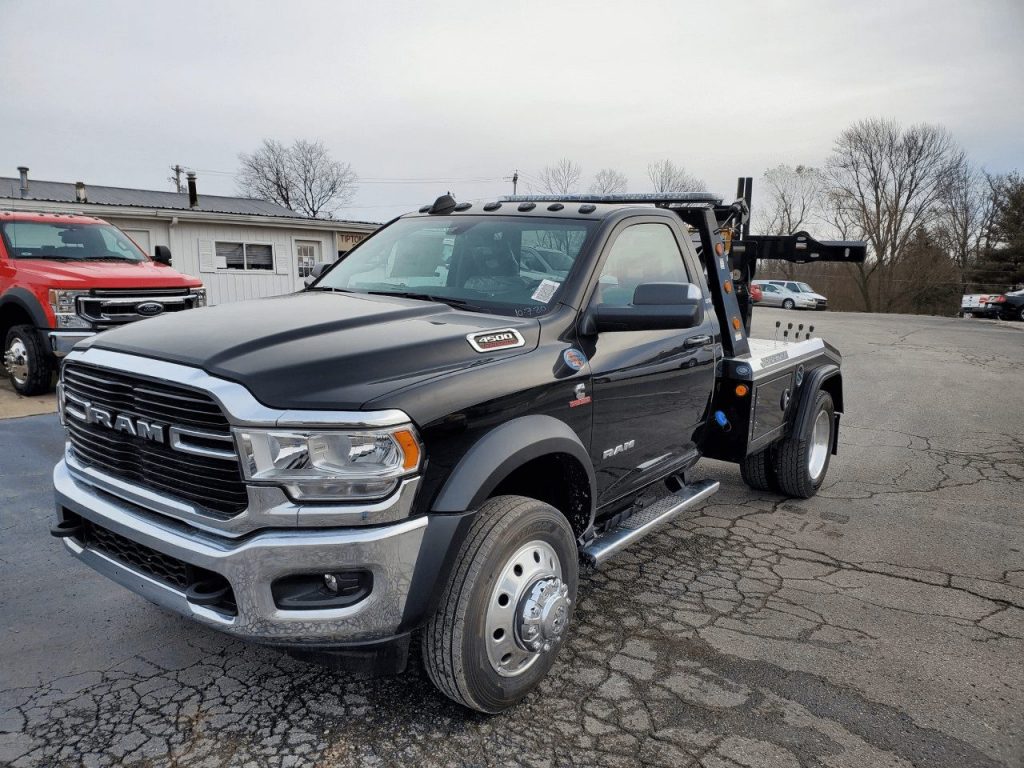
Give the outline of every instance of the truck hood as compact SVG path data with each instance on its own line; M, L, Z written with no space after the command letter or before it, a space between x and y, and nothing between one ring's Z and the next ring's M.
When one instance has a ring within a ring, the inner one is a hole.
M18 259L16 263L19 274L33 275L39 282L45 282L55 287L71 289L114 288L197 287L202 284L199 280L180 273L171 267L150 261L132 263L110 261L76 262L40 259Z
M279 297L227 304L154 318L96 335L87 346L140 355L201 368L211 374L243 384L265 406L286 409L353 409L393 391L468 366L484 365L537 347L540 323L534 320L460 311L443 304L391 297L321 292L307 292ZM515 328L525 339L525 345L498 351L476 352L466 338L469 333Z

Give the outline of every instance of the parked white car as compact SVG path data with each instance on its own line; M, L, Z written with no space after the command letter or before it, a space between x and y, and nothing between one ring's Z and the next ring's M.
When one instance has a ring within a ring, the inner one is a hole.
M778 280L756 280L752 282L763 290L764 296L760 304L766 306L777 306L787 309L799 309L826 310L829 304L826 297L816 292L806 283L796 281Z

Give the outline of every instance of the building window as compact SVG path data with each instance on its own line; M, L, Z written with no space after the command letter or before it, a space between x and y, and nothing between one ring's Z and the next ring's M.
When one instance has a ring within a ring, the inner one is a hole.
M214 244L218 266L223 269L236 270L255 270L274 271L273 248L271 244L232 242L223 242L219 241Z

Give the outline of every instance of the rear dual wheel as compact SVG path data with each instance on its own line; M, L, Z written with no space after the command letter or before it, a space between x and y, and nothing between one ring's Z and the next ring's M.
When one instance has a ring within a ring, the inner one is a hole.
M563 515L551 506L526 497L502 496L488 500L476 514L438 608L428 624L423 637L423 655L427 673L439 690L460 704L485 713L497 713L517 703L537 685L553 665L573 616L578 579L578 556L574 533Z
M809 498L815 495L825 479L830 460L835 428L834 407L830 393L820 390L815 397L811 418L806 422L800 433L793 433L782 441L744 459L740 465L741 475L745 483L753 489L782 493L796 498Z

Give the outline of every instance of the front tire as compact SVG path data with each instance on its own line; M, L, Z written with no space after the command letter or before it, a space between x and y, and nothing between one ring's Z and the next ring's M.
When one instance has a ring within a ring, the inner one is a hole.
M13 387L19 394L27 396L41 394L49 390L54 366L53 358L42 343L35 329L29 325L18 325L11 328L7 334L4 347L4 366Z
M782 308L786 310L793 310L795 307L795 302L791 299L785 299L782 304Z
M425 669L435 686L448 697L470 709L493 714L513 706L533 690L550 669L565 638L575 605L578 579L578 553L574 535L565 517L553 506L520 496L500 496L490 499L478 510L437 610L425 629L422 646Z
M781 491L790 496L801 498L809 498L815 495L823 482L829 466L835 424L833 400L826 391L818 391L813 404L813 414L800 434L793 434L782 441L774 448L773 468Z

